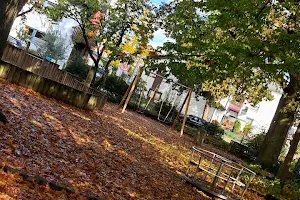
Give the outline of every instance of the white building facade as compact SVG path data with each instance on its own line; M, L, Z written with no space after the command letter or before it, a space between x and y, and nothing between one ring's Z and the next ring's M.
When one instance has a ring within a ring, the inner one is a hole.
M273 100L268 101L264 100L259 103L255 106L252 105L246 101L242 103L237 103L233 101L229 98L225 98L220 101L221 107L217 109L212 107L209 108L208 121L211 122L214 120L218 121L221 125L225 125L225 121L228 121L229 125L228 128L232 128L235 121L238 120L241 122L241 132L246 124L251 124L252 129L251 132L253 134L258 134L263 132L267 132L269 128L278 106L278 104L282 95L282 91L281 91L274 86L270 84L269 88L271 91L273 96ZM202 118L206 102L206 99L202 97L198 97L193 91L188 112L188 115L193 115ZM147 76L144 72L141 77L146 83L146 91L153 89L153 83L155 80L155 76ZM163 100L170 89L170 83L166 83L165 81L161 81L159 88L159 92ZM176 95L170 96L171 99L175 99L177 110L183 104L184 98L187 94L187 90L182 93L177 102ZM186 104L183 109L182 113L183 115L186 107ZM176 81L176 77L170 77L175 81Z
M57 61L61 69L68 60L70 55L73 47L72 41L73 27L77 26L77 24L74 20L70 19L64 19L57 23L55 23L47 18L47 16L39 13L33 10L25 15L25 19L23 22L22 17L16 18L11 30L8 40L12 43L16 43L15 45L19 46L24 48L24 41L20 41L20 38L18 38L18 32L26 29L30 37L28 39L30 42L29 50L36 51L38 48L39 44L44 42L42 38L47 30L57 30L61 33L61 37L64 39L66 48L65 53L65 58L61 60ZM50 6L55 4L58 2L55 0L44 0L44 7ZM31 5L25 5L21 12L30 9Z

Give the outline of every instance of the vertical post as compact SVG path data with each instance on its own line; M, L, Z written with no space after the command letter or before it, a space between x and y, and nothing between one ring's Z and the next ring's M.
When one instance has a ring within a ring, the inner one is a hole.
M131 91L132 86L135 81L135 80L137 77L136 75L135 77L131 83L123 96L123 97L119 105L119 107L120 109L123 105L125 101L127 96L128 96L130 89Z
M155 86L157 87L155 88L153 96L151 96L146 105L144 109L145 111L149 105L155 97L156 94L159 88L159 86Z
M174 121L172 126L172 130L175 130L177 123L178 120L180 115L187 100L189 96L189 91L185 98L181 107L178 113L177 114L177 115Z
M219 168L212 183L211 188L214 188L216 185L218 181L220 175L222 171L224 163L223 162L222 160L219 167Z
M139 78L141 72L141 68L139 68L138 72L135 79L134 80L131 87L125 103L122 110L122 113L124 113L126 109L130 99L137 83L137 81Z
M67 74L68 76L67 72L63 72L65 73L63 77L62 84L67 85L66 82Z
M242 194L241 198L242 200L244 196L246 192L246 191L248 188L250 184L253 180L255 175L252 175L249 181L245 187Z
M183 122L181 128L180 136L182 136L184 131L185 123L186 123L187 115L191 99L192 93L192 89L189 90L188 100L186 108L184 117Z

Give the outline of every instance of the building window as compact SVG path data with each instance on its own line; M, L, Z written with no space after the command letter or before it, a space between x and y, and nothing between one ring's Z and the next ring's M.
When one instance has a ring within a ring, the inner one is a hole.
M246 115L248 111L248 107L246 106L245 108L241 110L241 115Z
M249 118L247 116L246 120L246 124L252 124L254 120L255 119Z
M232 110L229 110L228 112L228 116L235 118L237 118L238 114L238 113Z
M35 36L36 38L43 39L44 35L44 33L42 33L39 31L38 30Z

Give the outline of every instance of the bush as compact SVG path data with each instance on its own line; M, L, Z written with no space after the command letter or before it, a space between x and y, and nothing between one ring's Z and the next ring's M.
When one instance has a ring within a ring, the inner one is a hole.
M123 96L126 91L128 88L128 84L121 78L114 75L111 75L107 77L107 80L105 85L105 89L110 92L114 94Z
M77 53L77 52L73 54L68 62L66 67L63 70L70 73L71 74L77 79L80 81L84 81L85 80L87 76L89 71L89 67L85 62L79 53Z
M223 128L219 125L214 124L210 123L208 123L204 125L204 129L207 130L208 134L210 135L217 136L217 135L219 136L224 134L225 132Z
M246 124L243 130L243 132L246 136L247 135L251 132L252 126L251 124Z
M238 120L237 119L234 123L233 132L235 133L239 133L241 128L241 122Z
M205 143L211 144L213 146L219 149L221 149L225 151L229 151L230 147L230 143L227 142L223 140L221 136L215 136L213 137L209 136L205 138Z
M257 135L253 138L247 143L248 146L254 149L259 150L265 138L265 134L260 134L258 135Z
M106 83L104 87L108 92L108 98L110 102L115 103L119 103L122 99L123 96L128 88L128 86L126 82L121 78L114 75L111 75L107 77L107 79ZM101 80L100 80L94 85L99 85L99 84Z

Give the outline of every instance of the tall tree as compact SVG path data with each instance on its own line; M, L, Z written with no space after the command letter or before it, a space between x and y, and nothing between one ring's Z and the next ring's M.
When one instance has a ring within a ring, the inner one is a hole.
M0 5L0 21L1 25L0 30L0 58L2 58L2 56L4 49L6 45L7 39L8 36L14 21L18 14L26 3L28 1L26 0L1 0Z
M46 9L45 12L50 18L56 21L61 20L64 18L68 18L72 19L77 22L79 27L77 30L80 38L86 47L88 53L90 57L93 61L94 65L91 69L92 74L95 74L100 62L103 51L101 51L101 45L95 38L95 34L99 34L99 29L101 29L104 15L103 13L105 13L108 5L108 1L104 0L59 0L57 4ZM84 91L87 92L93 78L90 74L86 79ZM98 55L94 55L94 51L95 49Z
M109 66L112 61L117 60L120 55L121 51L120 47L123 41L125 35L134 34L138 36L140 48L146 48L147 41L152 37L153 29L153 7L149 0L119 0L113 6L109 5L107 1L89 0L90 1L59 0L57 5L50 8L47 11L48 16L55 20L66 18L74 19L79 25L81 37L82 37L87 48L89 56L93 60L94 64L87 77L85 84L85 91L89 88L90 84L94 82L101 58L104 52L106 52L108 56L108 62L104 65L103 83L105 83L109 70Z
M26 0L1 0L0 3L0 25L1 23L0 30L0 60L1 60L6 44L8 36L14 21L18 14L26 3L28 1ZM0 112L0 121L1 121L5 122L6 120L5 116Z
M293 137L293 139L291 142L289 150L282 165L280 169L280 180L282 185L284 185L286 183L288 176L291 165L291 163L295 154L297 150L298 145L300 140L300 125L298 125L297 129Z
M284 89L284 94L281 99L276 113L257 160L264 166L270 168L276 164L289 127L293 121L294 111L290 109L286 112L281 113L281 110L297 100L297 94L300 69L299 64L299 14L298 3L294 1L246 0L234 0L228 1L210 0L204 1L176 0L164 6L161 13L169 13L164 18L162 24L170 37L174 38L176 42L164 44L164 49L168 54L170 65L199 71L198 79L209 80L215 83L219 83L228 78L243 84L237 87L246 100L250 97L256 101L264 98L269 84L274 83Z
M59 30L55 30L49 29L42 38L44 42L39 44L38 45L38 50L40 54L44 57L48 56L55 60L56 60L56 62L65 58L66 52L65 52L67 47L65 43L65 40L63 39Z

